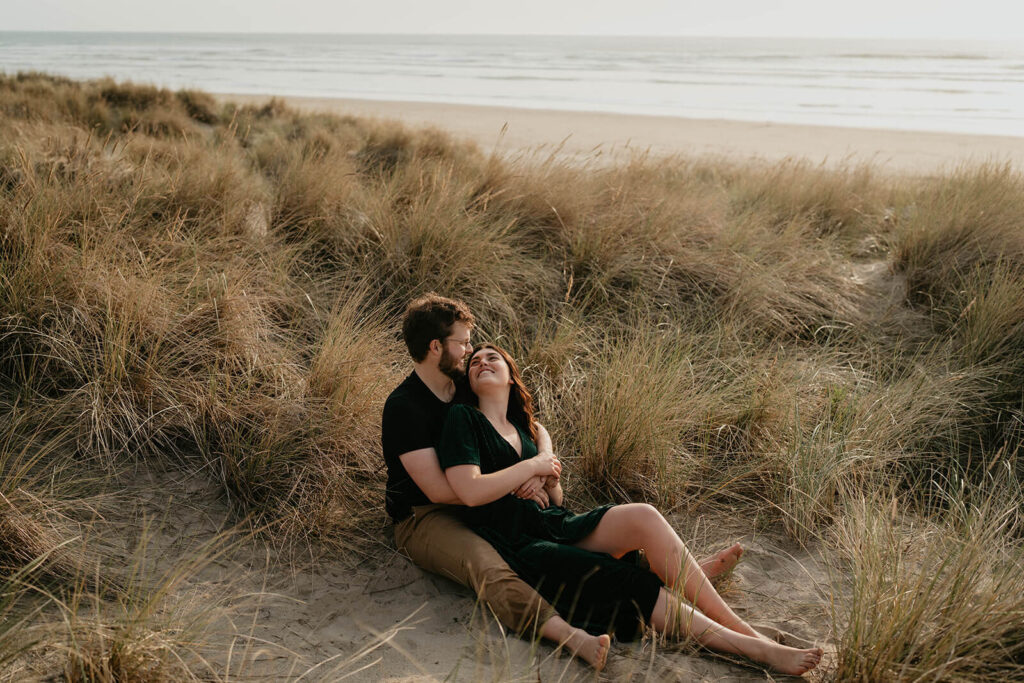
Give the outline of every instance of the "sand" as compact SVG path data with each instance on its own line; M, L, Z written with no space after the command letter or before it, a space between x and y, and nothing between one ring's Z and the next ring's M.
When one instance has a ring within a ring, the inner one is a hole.
M208 560L187 571L154 623L169 627L176 623L172 615L180 610L206 624L200 652L214 670L232 680L385 681L596 680L591 669L542 645L507 634L481 609L468 589L420 570L396 551L382 528L380 543L367 545L372 557L359 561L330 552L292 554L227 532L232 522L227 505L216 486L203 477L151 470L133 476L117 499L103 502L103 519L95 525L108 553L123 557L127 571L139 558L139 546L145 547L146 583L159 584L161 575L178 575L185 559L204 555ZM768 531L753 532L747 523L724 516L717 518L677 515L669 519L699 556L740 539L747 552L721 593L739 614L758 627L781 629L794 637L789 644L800 645L800 639L830 648L828 572L814 550L803 549ZM745 660L720 656L682 644L665 644L649 639L632 643L613 643L609 665L598 680L718 681L760 681L780 679ZM27 664L22 679L44 679L55 663L46 658Z
M410 125L437 127L477 143L483 150L515 153L524 150L555 151L588 157L609 155L614 159L638 151L660 156L678 154L690 157L718 157L740 162L754 160L773 162L788 158L797 158L829 167L867 163L886 173L928 175L948 171L960 164L986 162L1009 163L1024 170L1024 137L995 136L694 119L609 113L546 110L420 102L398 102L327 98L289 97L280 98L298 109L394 119ZM266 102L267 96L223 95L219 97L245 103Z

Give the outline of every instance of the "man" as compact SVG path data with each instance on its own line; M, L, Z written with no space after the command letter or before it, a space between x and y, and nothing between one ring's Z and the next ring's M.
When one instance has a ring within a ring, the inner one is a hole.
M382 448L388 471L385 507L395 524L395 545L420 567L472 588L505 626L522 635L534 631L577 650L574 633L545 600L517 576L492 546L465 526L451 507L461 504L440 467L435 449L449 408L457 400L455 380L465 375L465 360L472 350L471 333L475 321L466 304L431 293L410 303L404 315L402 334L414 365L412 373L391 393L385 404L382 421ZM733 568L743 551L738 543L699 563L709 579ZM544 508L548 504L543 478L533 477L513 493L535 501ZM539 452L550 452L553 447L545 431L537 444Z
M553 608L516 575L496 551L461 522L451 506L460 504L439 465L435 449L449 407L456 400L456 380L464 374L466 357L472 349L471 332L475 320L466 305L460 302L431 294L409 303L403 322L403 337L415 365L412 373L391 394L385 404L382 422L382 445L388 472L385 506L395 523L395 545L420 567L472 588L505 626L521 634L540 627L555 614ZM542 478L535 478L518 489L521 495L547 505Z

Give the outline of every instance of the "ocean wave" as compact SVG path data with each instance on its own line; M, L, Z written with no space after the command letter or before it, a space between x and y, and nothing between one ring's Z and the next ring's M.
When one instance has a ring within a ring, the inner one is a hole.
M541 81L564 82L579 82L585 79L567 77L537 76L513 75L515 76L482 75L476 77L481 80L508 81Z
M900 60L932 60L955 61L982 61L994 59L988 55L965 53L935 53L931 54L917 53L872 53L840 53L834 56L844 59L880 59L889 61Z
M896 85L882 90L877 86L844 84L831 82L824 82L819 79L809 78L803 81L770 82L763 79L733 80L725 82L718 79L699 80L695 79L649 79L644 82L662 85L679 85L704 87L743 88L780 86L795 89L850 91L866 92L873 91L884 93L893 91L961 95L997 95L1002 93L997 90L961 89L929 87L923 86Z

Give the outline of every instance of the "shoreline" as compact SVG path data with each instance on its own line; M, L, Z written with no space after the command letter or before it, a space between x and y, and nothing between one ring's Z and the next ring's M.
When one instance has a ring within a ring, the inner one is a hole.
M412 102L321 97L276 96L298 110L389 119L414 127L435 127L478 144L482 150L503 153L532 152L590 158L608 156L614 160L645 152L658 157L677 155L693 158L712 157L737 162L776 162L791 158L830 168L868 164L878 171L902 174L926 175L947 172L962 164L1009 163L1017 170L1024 170L1024 137L736 121L720 119L695 119L655 115L523 108L424 102ZM265 103L275 96L216 93L217 100L251 104Z

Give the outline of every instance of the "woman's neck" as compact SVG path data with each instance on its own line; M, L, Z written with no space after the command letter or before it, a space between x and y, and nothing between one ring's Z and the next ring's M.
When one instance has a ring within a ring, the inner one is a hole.
M506 426L508 423L507 414L509 399L509 393L507 388L503 391L481 395L478 395L478 408L488 419L491 423L497 426Z

